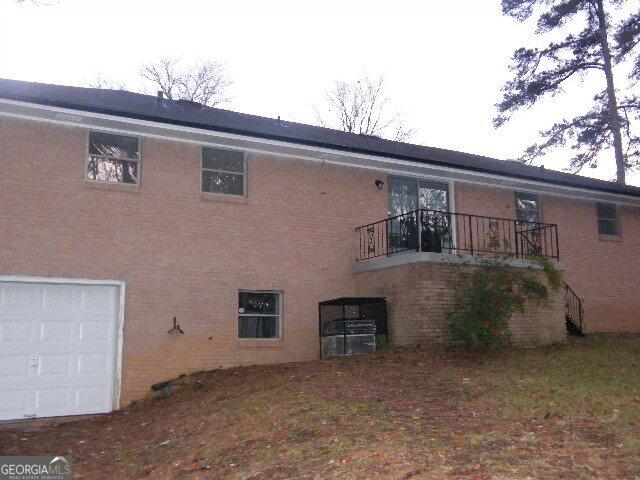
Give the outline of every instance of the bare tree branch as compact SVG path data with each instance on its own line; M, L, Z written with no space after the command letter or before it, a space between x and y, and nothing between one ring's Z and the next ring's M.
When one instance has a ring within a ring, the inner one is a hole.
M400 114L391 112L390 98L385 94L383 75L372 81L365 73L361 78L354 82L336 81L333 87L326 92L324 105L314 107L317 123L323 127L335 128L352 133L372 135L400 141L408 140L414 133L413 129L406 127Z
M165 58L155 62L146 64L141 67L139 74L143 79L147 87L141 91L145 92L161 90L166 98L173 100L183 99L209 106L216 106L229 101L228 88L232 83L226 73L224 63L215 61L205 61L197 62L191 65L183 65L179 58ZM101 73L94 80L86 83L92 88L122 90L129 90L126 84L105 78Z
M95 78L95 79L86 83L88 87L93 88L99 89L120 90L124 91L128 90L128 89L125 83L116 82L112 80L105 78L100 72Z
M224 64L216 61L201 61L187 67L182 66L179 58L165 58L157 62L144 65L140 71L140 75L160 89L168 99L184 99L210 106L215 106L228 101L227 91L232 82L226 74Z
M41 0L15 0L16 3L30 3L34 5L41 6L51 6L57 4L60 0L43 1Z

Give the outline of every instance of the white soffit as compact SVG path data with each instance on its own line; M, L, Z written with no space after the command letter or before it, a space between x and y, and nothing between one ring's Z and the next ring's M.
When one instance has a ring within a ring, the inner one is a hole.
M640 207L640 198L621 194L601 192L584 188L556 185L540 181L515 179L511 177L465 170L460 168L431 165L386 157L348 152L335 149L307 146L294 143L175 125L170 124L40 105L36 104L0 99L0 115L5 116L105 131L212 146L235 148L250 152L368 169L391 174L438 179L491 186L565 197L582 200L607 202Z

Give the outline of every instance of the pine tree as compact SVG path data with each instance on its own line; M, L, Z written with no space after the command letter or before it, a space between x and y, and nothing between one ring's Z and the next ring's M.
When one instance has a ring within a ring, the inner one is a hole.
M515 77L504 85L502 100L497 104L498 114L494 122L497 128L508 121L516 110L532 107L541 98L562 93L570 94L575 85L571 80L584 75L600 74L603 89L595 95L588 111L572 119L560 121L540 133L544 140L527 148L521 159L527 164L554 147L570 145L574 152L568 168L576 173L586 165L596 168L600 152L612 148L615 154L617 182L625 184L625 170L640 166L640 138L632 133L633 123L640 118L640 100L632 95L621 96L615 85L613 67L623 62L634 61L630 81L640 81L640 57L635 48L640 41L640 12L616 24L610 19L610 13L616 11L624 0L502 0L503 13L522 22L537 15L537 33L542 35L558 32L565 36L561 42L549 42L545 48L520 48L514 52L511 69Z

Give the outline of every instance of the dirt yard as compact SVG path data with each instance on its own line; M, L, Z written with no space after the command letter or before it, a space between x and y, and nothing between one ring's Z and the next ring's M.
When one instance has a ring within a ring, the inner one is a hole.
M0 429L0 454L64 454L73 457L77 478L271 479L468 478L479 479L640 478L640 337L577 339L564 346L500 352L485 358L459 351L404 349L355 358L274 366L261 366L220 370L192 375L167 398L152 397L115 413L65 423Z

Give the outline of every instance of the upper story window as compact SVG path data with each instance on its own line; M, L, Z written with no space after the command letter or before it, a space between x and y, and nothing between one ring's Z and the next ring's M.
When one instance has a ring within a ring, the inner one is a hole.
M202 152L202 192L243 196L245 193L245 160L243 152L217 148L203 147Z
M619 235L619 227L617 205L613 204L598 203L597 206L598 230L599 234L608 235Z
M238 338L279 338L281 334L281 294L278 292L264 291L239 291L238 312Z
M528 222L541 223L541 214L539 196L536 194L524 192L516 192L515 196L516 202L516 219L521 222Z
M117 134L98 132L89 132L88 139L88 155L86 169L86 178L93 181L130 184L139 184L140 168L140 147L138 138Z

